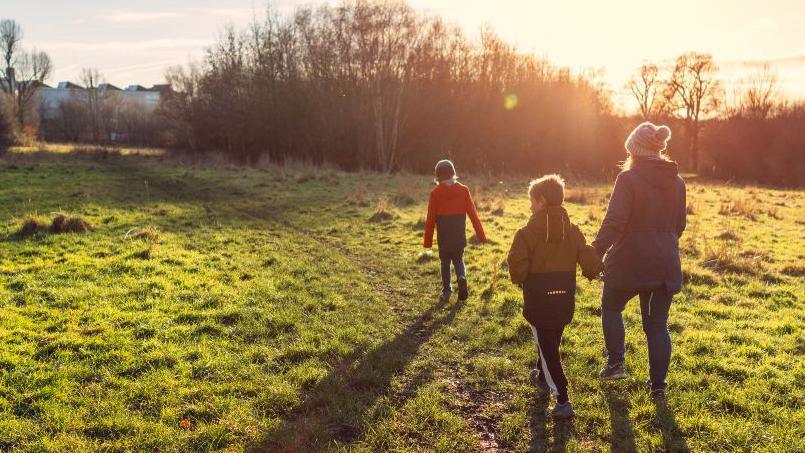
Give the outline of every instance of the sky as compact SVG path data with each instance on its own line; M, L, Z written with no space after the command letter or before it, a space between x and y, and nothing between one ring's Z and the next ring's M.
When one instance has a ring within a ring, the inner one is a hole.
M678 0L671 2L624 0L493 0L408 0L411 5L430 14L438 14L459 25L471 36L476 36L482 25L489 25L520 50L546 57L554 63L576 70L603 69L605 79L619 102L625 102L624 83L645 60L665 64L682 52L695 50L712 53L723 70L722 76L728 89L758 70L758 63L768 61L776 66L784 94L793 98L805 98L805 0ZM226 25L243 26L250 22L254 14L263 15L267 2L262 0L0 0L0 18L14 18L25 30L24 46L48 51L57 68L49 81L76 80L82 67L97 67L107 81L119 86L162 83L166 68L203 58L204 47L211 45ZM274 0L271 7L281 13L290 13L300 5L337 1Z

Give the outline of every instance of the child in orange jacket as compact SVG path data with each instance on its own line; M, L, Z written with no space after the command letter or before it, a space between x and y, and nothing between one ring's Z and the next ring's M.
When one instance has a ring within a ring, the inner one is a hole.
M465 301L469 295L463 253L467 243L466 234L466 217L469 216L479 241L484 243L487 239L468 188L457 181L456 171L453 163L448 160L441 160L436 164L435 171L437 185L430 194L424 237L424 246L427 250L432 247L433 233L436 228L441 268L442 286L441 301L446 302L452 293L451 280L451 263L455 269L458 285L458 301Z

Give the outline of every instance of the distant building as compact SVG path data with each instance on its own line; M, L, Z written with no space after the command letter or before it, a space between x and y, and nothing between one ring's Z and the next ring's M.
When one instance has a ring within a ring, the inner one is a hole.
M170 85L155 85L151 88L147 88L140 85L132 85L124 90L108 83L98 85L98 93L103 102L110 102L121 108L125 108L129 106L141 106L146 113L151 113L157 108L164 93L170 89ZM62 81L55 88L43 84L40 94L41 103L39 109L41 119L52 119L59 115L60 107L66 101L81 101L87 99L88 90L80 85L67 81Z

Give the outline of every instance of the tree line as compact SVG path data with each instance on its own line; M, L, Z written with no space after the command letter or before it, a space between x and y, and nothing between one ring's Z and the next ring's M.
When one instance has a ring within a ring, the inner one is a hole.
M217 44L210 48L202 65L174 70L168 76L177 93L162 106L177 146L201 149L218 148L247 161L266 155L278 162L289 158L330 163L349 169L428 171L438 157L459 157L463 168L478 171L508 172L530 167L589 173L603 170L622 153L622 136L612 133L618 124L608 95L595 74L576 75L535 56L518 52L489 29L484 29L477 41L468 40L458 28L439 18L419 13L402 2L356 2L339 6L303 7L287 18L271 14L244 30L227 29Z
M784 101L774 69L766 66L729 97L719 78L719 69L711 54L686 52L669 64L645 62L626 85L638 106L638 115L624 116L613 107L611 94L596 71L573 73L533 54L520 52L486 27L475 40L441 18L414 10L404 2L358 0L334 6L303 7L283 17L270 10L243 30L227 27L200 63L171 69L165 77L174 89L163 96L160 107L152 115L136 112L124 117L130 142L202 151L218 150L246 163L267 157L276 163L290 159L332 164L347 169L430 171L433 162L446 156L459 160L462 169L477 172L534 174L555 171L596 177L613 173L624 156L623 141L630 128L643 119L670 124L675 132L669 152L683 169L726 179L790 185L805 184L802 154L805 149L805 107ZM109 102L97 88L98 71L85 70L82 77L88 89L83 101L61 105L58 117L44 124L39 136L74 141L109 142ZM5 118L0 114L0 141L4 122L24 126L24 114L19 115L19 102L7 102ZM11 48L0 39L0 52Z

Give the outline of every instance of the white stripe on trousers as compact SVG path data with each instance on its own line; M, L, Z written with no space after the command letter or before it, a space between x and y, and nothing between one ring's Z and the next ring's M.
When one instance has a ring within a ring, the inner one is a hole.
M552 378L540 346L537 332L536 328L532 325L531 326L532 333L537 347L537 351L540 357L540 363L548 385L552 394L554 395L558 395L558 391L555 383Z

